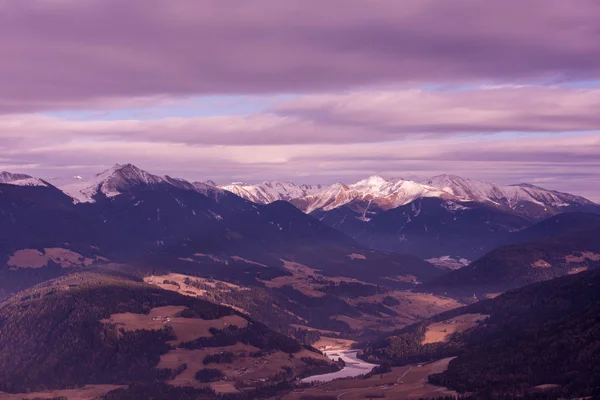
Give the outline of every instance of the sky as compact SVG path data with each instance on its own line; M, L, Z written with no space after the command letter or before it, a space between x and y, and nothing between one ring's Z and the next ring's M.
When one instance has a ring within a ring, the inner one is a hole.
M0 170L25 173L44 178L92 175L116 163L132 163L150 172L197 180L256 182L271 179L308 183L353 182L374 174L418 180L445 173L506 184L527 182L600 200L600 2L593 0L500 0L251 0L0 0Z

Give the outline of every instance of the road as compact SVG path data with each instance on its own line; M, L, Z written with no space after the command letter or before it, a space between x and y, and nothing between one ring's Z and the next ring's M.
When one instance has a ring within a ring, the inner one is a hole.
M412 368L412 366L409 366L408 370L403 373L402 376L399 377L397 381L398 384L400 384L401 379L403 379L406 375L407 374L409 373Z

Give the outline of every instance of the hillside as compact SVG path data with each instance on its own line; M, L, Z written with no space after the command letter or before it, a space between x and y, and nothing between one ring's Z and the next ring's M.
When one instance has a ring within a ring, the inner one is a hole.
M424 258L446 256L462 257L472 259L505 242L509 232L525 228L530 224L525 218L495 207L475 202L458 202L434 198L423 198L402 206L380 213L364 224L361 229L349 235L359 242L376 250L415 254Z
M418 290L469 296L476 294L494 293L523 286L532 283L600 267L600 215L584 213L566 213L552 217L525 230L511 235L508 240L516 243L494 250L467 266L436 279L422 286Z
M450 363L447 371L430 377L432 383L443 385L461 392L474 392L485 398L497 395L517 395L533 391L540 385L556 385L554 396L583 396L600 394L600 368L596 361L600 355L600 332L599 328L600 302L600 271L595 270L534 284L475 304L440 314L422 323L406 328L395 335L373 344L364 356L390 360L394 364L418 362L452 356L459 356ZM449 334L440 340L425 342L427 335L440 324L444 324L443 330L447 330L469 315L478 315L477 321L461 333Z
M119 385L166 383L173 387L188 386L208 389L209 394L223 390L237 392L237 388L257 386L254 382L260 378L273 385L313 371L311 364L335 368L319 354L303 348L298 342L275 332L231 309L119 276L94 273L79 273L44 283L20 293L0 304L0 391L19 392L69 388L82 385L114 384ZM209 372L217 377L204 380ZM301 358L318 360L310 364Z
M303 343L317 346L317 342L322 344L332 338L353 339L379 336L382 332L391 331L444 311L461 306L457 301L443 297L393 289L343 277L330 278L321 274L315 270L297 263L286 261L285 266L291 275L263 281L264 286L241 286L217 280L174 273L144 277L145 282L186 295L197 296L218 304L225 304L240 310L275 330L297 339Z

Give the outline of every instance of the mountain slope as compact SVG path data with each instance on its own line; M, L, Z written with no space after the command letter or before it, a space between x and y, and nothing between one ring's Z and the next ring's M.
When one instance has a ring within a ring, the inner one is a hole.
M461 392L474 392L477 398L508 398L536 392L541 384L556 387L543 398L580 397L600 394L600 367L596 361L600 355L600 334L598 317L600 313L600 271L595 270L534 284L469 306L443 313L425 322L406 328L396 335L375 343L366 353L371 356L391 360L395 365L452 356L459 356L450 363L447 371L430 377L432 383L446 386ZM448 336L445 341L434 341L429 344L422 344L428 332L443 321L450 328L452 323L471 315L480 315L479 323L461 333Z
M423 286L419 290L441 292L459 295L466 295L492 293L523 286L532 283L582 271L588 269L600 267L600 215L585 213L564 213L541 222L521 232L514 233L508 240L514 244L495 249L469 265L445 275Z
M330 211L336 208L347 205L361 211L363 220L368 220L370 210L387 210L407 204L416 199L426 197L450 198L447 194L432 187L423 185L416 182L400 179L386 180L378 176L372 176L367 179L348 185L338 183L318 193L294 200L291 202L305 212L311 213L317 210L324 211ZM352 207L353 203L357 207Z
M404 253L411 253L426 258L449 255L471 259L495 246L502 241L507 232L519 230L527 226L527 221L516 215L476 202L460 202L435 198L424 198L413 201L409 204L380 213L350 235L360 243L377 250ZM323 221L327 221L328 217L324 216Z
M556 191L544 189L530 184L521 184L505 186L497 185L487 182L467 179L454 175L439 175L423 182L425 184L439 189L465 200L486 203L511 211L518 215L535 220L542 219L561 212L574 211L598 211L598 205L582 197Z
M131 164L115 164L114 166L92 177L85 179L78 176L70 179L55 179L50 181L77 202L94 202L101 198L111 198L133 189L143 187L171 186L177 188L189 190L197 190L205 194L208 192L220 192L220 189L204 183L191 183L187 181L167 176L162 177L154 175L142 170Z
M259 204L268 204L275 201L282 200L288 201L297 198L306 196L317 192L322 189L322 185L299 185L289 182L272 181L265 181L259 184L250 185L242 183L233 183L229 185L220 186L221 189L231 192L243 198Z
M19 186L47 186L47 183L40 179L34 178L31 176L24 174L15 174L8 172L4 171L0 173L0 184L7 184Z

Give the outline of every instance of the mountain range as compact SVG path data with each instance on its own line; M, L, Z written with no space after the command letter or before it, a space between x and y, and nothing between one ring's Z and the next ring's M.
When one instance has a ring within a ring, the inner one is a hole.
M0 254L8 265L0 271L5 277L19 275L19 283L14 290L39 281L64 269L48 249L67 249L85 260L105 259L110 261L127 262L138 259L141 254L154 265L165 263L175 265L183 271L193 269L199 254L208 254L202 262L208 272L222 274L221 260L245 259L268 266L272 274L281 274L282 257L310 263L330 275L339 275L376 281L394 271L421 281L440 276L442 271L410 254L436 262L454 257L464 264L477 259L494 249L526 241L515 239L543 219L571 211L600 213L600 206L582 197L544 189L526 184L504 186L447 175L438 176L422 182L399 179L387 180L376 176L348 185L340 183L325 187L268 181L257 185L238 184L219 187L212 182L193 181L151 174L131 164L118 164L88 179L79 177L45 180L27 175L4 172L0 174L0 220L11 229L3 230ZM250 273L227 271L238 279L253 281L257 273L268 274L255 264L249 264ZM20 267L28 257L39 258L43 268L31 269ZM354 257L351 267L345 264L349 254L362 254L370 257ZM381 273L366 273L363 265L375 265ZM15 279L7 279L3 288L10 288Z
M379 251L416 255L430 260L448 256L472 260L501 245L508 243L511 232L520 231L546 218L565 212L600 212L599 205L580 196L544 189L530 184L498 185L487 182L468 179L453 175L440 175L420 182L401 179L386 179L375 176L350 184L337 183L330 186L312 185L298 185L290 182L268 181L251 185L237 182L229 185L217 186L211 181L188 181L167 176L152 175L130 164L118 165L86 180L80 177L43 180L21 174L2 173L0 182L17 185L40 186L53 185L77 203L92 203L100 199L112 198L135 187L159 187L193 191L213 198L226 197L230 193L256 204L267 205L279 201L289 202L299 209L352 238L363 246Z
M376 175L352 184L339 183L316 190L312 187L270 181L255 185L221 187L255 202L268 203L274 199L285 199L304 212L343 232L365 246L382 251L414 254L428 259L449 256L459 258L474 259L503 244L508 242L510 233L524 229L544 219L563 212L600 212L599 205L583 197L541 188L530 184L498 185L487 182L468 179L453 175L440 175L421 182L401 179L385 179Z
M87 180L64 183L62 191L46 181L16 175L8 184L0 184L0 222L4 228L0 232L0 273L1 279L0 290L15 291L64 272L69 268L97 262L120 262L187 272L196 270L201 266L203 273L241 282L255 283L257 278L270 279L291 273L283 268L283 260L300 262L321 270L324 275L351 277L375 282L388 276L406 275L408 280L424 280L443 274L442 270L414 256L384 253L368 249L342 233L303 213L287 202L277 201L266 205L253 203L225 190L202 183L193 183L180 179L153 175L130 164L118 165ZM237 264L240 268L223 268Z
M328 187L305 185L297 185L288 182L268 181L254 185L227 185L221 187L249 200L260 203L269 203L276 200L291 200L298 208L307 213L318 211L329 211L344 206L348 206L363 214L358 218L367 222L373 215L408 204L418 199L432 197L460 203L478 202L495 206L529 218L538 219L577 207L595 206L595 203L580 196L544 189L530 184L498 185L484 181L468 179L453 175L440 175L420 182L401 179L385 179L379 176L373 176L352 184L337 183ZM269 193L262 197L259 193Z

